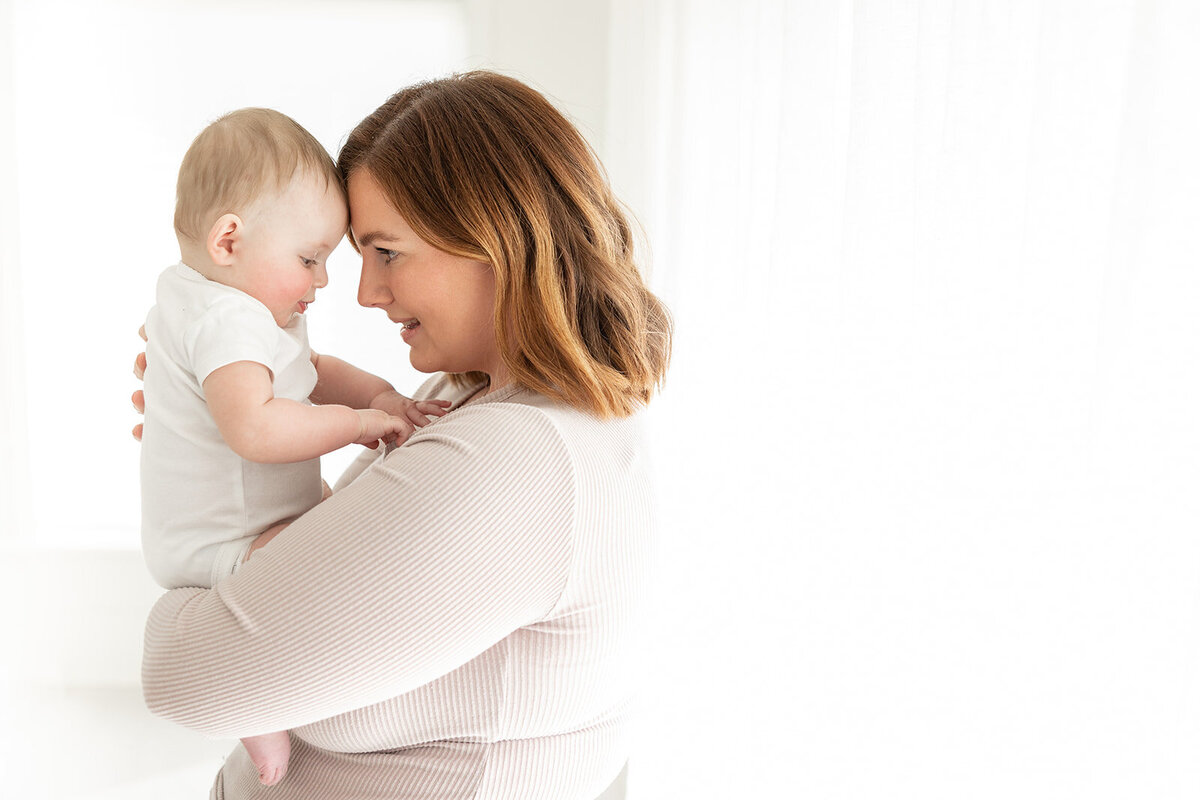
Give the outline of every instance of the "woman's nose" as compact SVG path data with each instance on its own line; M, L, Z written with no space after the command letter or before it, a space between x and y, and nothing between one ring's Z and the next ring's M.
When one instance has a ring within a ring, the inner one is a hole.
M385 306L391 302L391 294L381 275L368 263L368 259L364 255L357 296L358 303L364 307L380 307Z

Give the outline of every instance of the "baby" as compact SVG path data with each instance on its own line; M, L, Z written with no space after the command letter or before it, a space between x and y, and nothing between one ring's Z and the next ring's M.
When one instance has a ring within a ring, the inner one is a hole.
M265 109L245 109L223 116L200 133L186 153L179 172L175 224L182 259L158 278L156 301L147 318L146 412L141 451L143 553L152 576L164 587L211 586L243 564L256 537L272 526L295 518L324 499L318 456L352 443L368 445L408 438L414 428L445 412L443 402L416 403L398 394L387 381L310 349L303 315L318 289L327 285L326 260L348 229L347 197L341 176L324 147L288 116ZM291 748L287 731L242 739L266 786L283 778Z

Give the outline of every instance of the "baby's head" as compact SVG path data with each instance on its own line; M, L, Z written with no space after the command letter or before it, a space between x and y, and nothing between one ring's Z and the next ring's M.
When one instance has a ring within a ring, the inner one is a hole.
M205 128L194 140L180 165L174 223L183 261L209 279L242 290L267 306L280 326L286 325L293 313L303 313L316 289L327 284L326 259L347 231L348 213L344 182L330 155L312 135L286 115L268 109L248 108L228 113Z

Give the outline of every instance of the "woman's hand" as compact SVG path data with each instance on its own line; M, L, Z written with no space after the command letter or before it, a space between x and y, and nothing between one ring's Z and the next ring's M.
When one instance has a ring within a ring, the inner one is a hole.
M144 380L144 374L146 367L146 352L141 352L136 356L133 370L135 377L139 380ZM131 400L136 411L140 414L144 414L145 404L143 391L139 389L132 394ZM139 423L133 427L132 434L135 439L141 441L143 426ZM147 341L144 325L139 328L138 334L143 340Z

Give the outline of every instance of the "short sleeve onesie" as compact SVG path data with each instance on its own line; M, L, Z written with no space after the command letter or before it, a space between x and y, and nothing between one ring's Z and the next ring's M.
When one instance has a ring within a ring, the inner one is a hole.
M232 571L252 538L276 522L299 515L321 501L320 459L284 464L262 464L244 460L225 443L208 408L203 389L204 380L218 368L240 361L260 362L271 370L274 396L307 404L316 382L304 317L297 315L282 329L262 303L237 289L211 281L181 262L166 269L158 279L155 304L147 318L146 412L141 451L142 521L143 552L152 576L164 587L209 586Z

